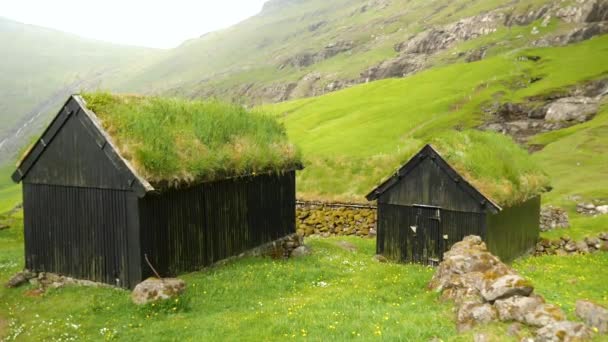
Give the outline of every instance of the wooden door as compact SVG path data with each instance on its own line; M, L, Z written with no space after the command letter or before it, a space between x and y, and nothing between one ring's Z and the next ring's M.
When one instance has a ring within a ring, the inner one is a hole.
M416 225L411 229L415 230L414 235L414 244L412 250L412 257L413 261L427 265L436 265L443 259L444 243L441 224L441 212L440 208L432 207L428 207L416 206Z

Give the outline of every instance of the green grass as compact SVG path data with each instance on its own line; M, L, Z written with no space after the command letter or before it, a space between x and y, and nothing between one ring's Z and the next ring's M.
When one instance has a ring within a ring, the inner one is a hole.
M531 96L546 95L586 80L604 77L608 71L608 66L601 62L608 59L608 36L604 35L578 44L565 47L510 51L473 63L459 63L431 69L403 79L390 79L354 87L319 97L292 101L263 107L279 116L285 123L289 135L302 149L307 167L298 177L299 192L302 197L364 201L363 196L394 169L407 160L407 150L447 130L475 127L487 118L482 109L498 101L522 101ZM549 160L565 158L558 147L547 146L546 150L539 154L548 156L538 160L552 178L556 179L555 189L559 192L561 175L556 173ZM598 146L605 142L602 126L602 114L585 126L591 129L586 133L579 132L580 127L570 129L571 133L588 134L594 132ZM539 55L541 62L522 61L518 57L523 55ZM601 177L595 167L587 171L595 177ZM533 76L543 76L541 81L528 83ZM586 186L601 190L590 182ZM553 135L570 134L559 131ZM603 159L599 158L597 162L598 168ZM583 146L584 151L589 151L589 146ZM562 164L562 169L570 164Z
M559 305L566 313L569 319L576 320L575 312L575 304L578 299L590 300L608 308L608 292L606 292L606 284L608 277L597 272L608 264L608 252L586 255L578 255L561 257L557 256L548 256L527 258L516 261L513 266L525 277L531 280L535 287L535 292L543 295L548 302Z
M257 112L250 112L239 106L212 101L190 101L174 98L130 96L122 96L98 92L83 95L88 107L98 115L104 128L115 140L122 155L133 164L140 174L150 181L187 182L208 181L220 178L271 171L279 171L296 167L300 162L298 149L288 142L285 130L273 117Z
M479 327L467 333L456 334L452 303L441 301L436 293L425 289L435 269L417 265L383 264L370 260L375 252L375 240L355 238L307 239L314 252L310 257L282 261L265 258L247 258L231 262L226 265L181 276L188 284L187 293L180 300L139 308L132 304L128 291L105 288L68 287L48 290L42 297L29 296L32 286L13 289L0 288L0 317L10 324L0 335L11 338L19 332L16 340L57 340L61 339L138 341L143 340L237 340L242 341L277 340L385 340L424 341L436 337L446 341L470 341L475 333L484 333L494 340L517 340L506 336L507 324L500 323ZM551 302L559 304L572 317L575 300L585 298L606 305L608 301L604 290L605 276L597 276L597 269L608 263L608 253L585 256L528 258L516 261L514 267L531 280L537 291ZM19 226L0 232L0 281L4 282L13 273L19 270L23 262L22 231ZM337 245L343 239L357 246L357 252L345 251Z
M15 168L12 165L0 166L0 214L4 213L14 208L17 204L21 202L21 186L17 184L14 184L10 177Z

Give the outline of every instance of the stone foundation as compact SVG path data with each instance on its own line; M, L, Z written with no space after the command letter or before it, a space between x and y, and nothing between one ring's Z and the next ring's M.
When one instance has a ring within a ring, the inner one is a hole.
M310 202L298 201L296 205L296 225L297 233L302 236L309 236L316 235L324 237L337 236L346 236L375 237L376 233L376 206L367 205L336 203Z

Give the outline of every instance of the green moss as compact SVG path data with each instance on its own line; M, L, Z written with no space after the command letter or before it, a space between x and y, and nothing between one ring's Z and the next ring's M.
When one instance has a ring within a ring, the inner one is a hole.
M279 171L296 167L300 162L299 152L295 146L289 143L284 127L273 118L260 112L250 112L239 106L212 101L188 101L184 99L117 95L102 92L83 94L88 107L98 115L105 130L113 137L122 156L131 162L139 173L152 182L166 182L170 184L186 182L208 181L220 178L271 171Z

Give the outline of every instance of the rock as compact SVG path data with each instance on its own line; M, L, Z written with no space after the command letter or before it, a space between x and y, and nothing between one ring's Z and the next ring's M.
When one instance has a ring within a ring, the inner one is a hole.
M581 241L576 243L576 248L578 251L579 252L584 254L589 253L589 248L587 243L583 241Z
M149 278L137 285L133 291L131 297L133 302L138 305L142 305L161 300L165 300L175 298L181 295L186 290L186 285L184 281L180 279L174 278L156 279L158 278Z
M579 341L587 340L591 338L593 334L591 330L583 324L581 323L567 321L551 322L544 326L536 332L536 337L535 341L542 342Z
M565 320L565 315L561 309L557 306L552 304L545 304L538 305L533 311L526 313L524 317L524 322L529 325L533 326L542 327L551 323L557 322Z
M371 259L374 261L382 263L387 263L388 261L388 259L382 255L378 254L377 254Z
M476 302L468 302L461 304L457 314L457 327L459 331L464 331L469 329L478 324L488 323L496 319L497 315L496 311L494 307L488 303L481 304Z
M37 274L28 270L24 270L24 271L19 272L14 275L10 278L6 284L7 289L8 288L13 288L18 287L24 284L29 282L30 279L36 278Z
M578 300L576 303L576 315L582 320L589 326L597 328L600 333L604 334L608 333L608 309L601 306L592 302L583 300Z
M592 98L580 96L575 97L568 97L559 99L547 106L547 110L545 120L554 122L563 121L569 121L582 122L586 121L597 112L599 105L598 101Z
M604 205L600 206L597 206L595 209L598 214L602 214L603 215L608 214L608 205Z
M507 335L514 337L519 337L522 329L522 325L521 324L516 322L510 325L509 326L507 330Z
M586 244L587 244L589 248L599 249L601 245L600 240L601 239L595 238L586 237L584 240Z
M0 223L0 230L4 230L10 228L10 226L8 224Z
M514 296L501 300L496 300L494 305L497 310L499 319L502 321L512 321L525 322L525 315L535 310L536 308L544 303L543 297L533 296L528 297L524 296Z
M486 301L492 302L498 299L506 298L517 295L523 296L527 296L532 293L533 287L529 282L519 275L511 274L500 277L495 280L486 282L486 285L481 290L481 294Z
M305 245L303 245L298 247L291 252L291 257L298 258L298 257L302 257L310 255L312 252L311 248Z
M599 233L598 236L599 239L606 241L608 240L608 232L601 232L603 233Z
M572 241L568 241L564 246L564 250L571 253L577 251L577 247L576 243Z

